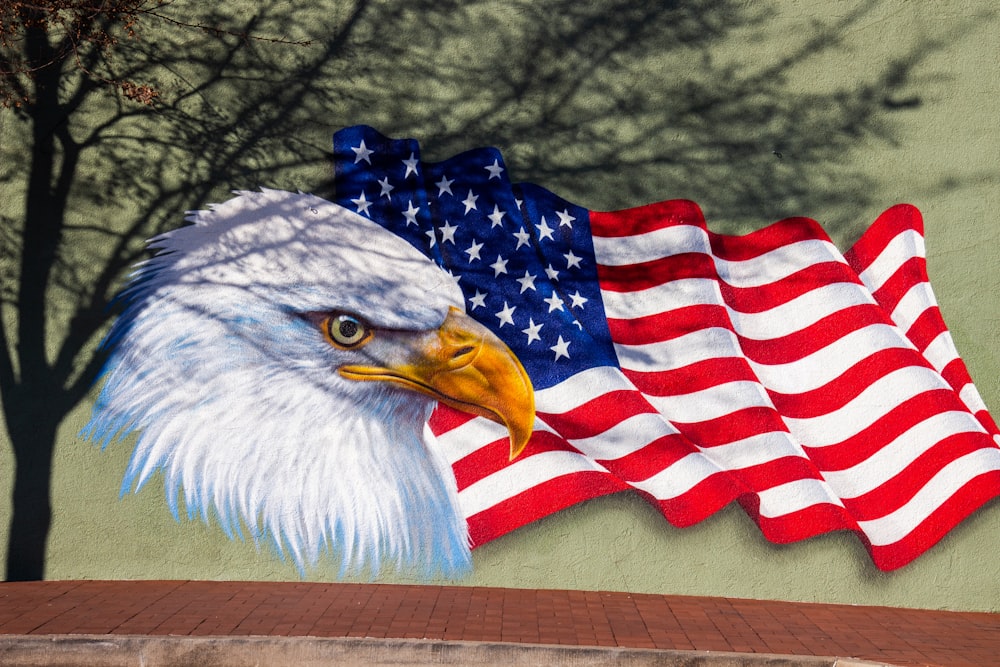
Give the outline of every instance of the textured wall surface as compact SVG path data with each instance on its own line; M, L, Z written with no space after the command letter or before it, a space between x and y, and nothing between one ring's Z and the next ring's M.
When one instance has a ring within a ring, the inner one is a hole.
M444 3L259 3L259 32L314 40L308 47L255 43L260 61L241 53L227 59L223 46L162 23L146 28L146 43L168 48L172 62L143 66L172 105L169 112L120 121L123 134L163 140L142 149L112 143L84 154L71 201L69 221L120 230L156 214L166 227L181 223L183 211L225 198L227 190L262 185L323 193L330 179L326 156L333 131L360 122L393 136L417 137L431 160L484 144L502 149L514 180L534 182L591 209L607 210L673 198L695 199L716 231L745 232L791 214L814 217L845 250L883 209L900 201L917 205L925 216L929 272L947 324L988 406L1000 417L1000 358L993 343L1000 318L1000 228L995 213L1000 205L1000 20L990 2L916 3L899 0L830 3L811 0L687 2L684 9L633 9L622 3ZM729 508L692 528L675 529L638 498L623 495L589 501L476 549L473 573L456 584L594 589L1000 611L1000 506L989 504L914 563L896 572L879 573L853 535L829 535L792 545L770 545L739 508ZM298 571L263 545L228 540L216 525L172 518L157 481L135 495L118 496L130 442L114 443L103 452L76 437L91 409L85 400L61 423L53 467L53 522L46 564L46 578L299 579ZM7 220L18 220L27 137L22 122L0 109L0 209ZM5 549L14 461L6 442L0 451L0 557ZM111 99L95 98L71 124L75 133L117 114ZM98 257L108 240L82 236L71 252ZM54 321L74 304L69 288L52 291ZM308 579L334 579L336 569L322 566L307 573ZM50 348L58 349L60 329L54 326Z

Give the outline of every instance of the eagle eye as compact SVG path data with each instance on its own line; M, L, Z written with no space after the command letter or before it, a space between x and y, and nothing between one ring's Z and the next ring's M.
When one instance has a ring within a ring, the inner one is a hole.
M323 323L323 329L328 338L335 346L345 349L357 347L368 341L371 337L373 332L371 327L361 319L352 315L344 313L335 313L328 316Z

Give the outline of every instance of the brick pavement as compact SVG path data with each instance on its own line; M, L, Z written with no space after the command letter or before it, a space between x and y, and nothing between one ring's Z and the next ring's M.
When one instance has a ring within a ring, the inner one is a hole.
M849 657L909 666L984 667L1000 664L1000 614L955 612L716 598L603 592L369 584L171 581L55 581L0 583L0 635L116 634L121 635L370 637L454 640Z

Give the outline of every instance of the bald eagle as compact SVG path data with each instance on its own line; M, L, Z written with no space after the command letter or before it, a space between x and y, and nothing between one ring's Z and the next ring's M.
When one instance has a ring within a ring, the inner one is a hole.
M270 541L303 571L327 552L340 561L340 573L376 572L387 565L426 576L453 576L470 568L470 548L467 524L458 504L455 477L425 424L438 401L507 426L512 458L524 448L535 418L532 385L519 360L497 337L465 314L462 293L452 277L403 240L357 214L313 195L268 190L240 193L228 202L189 215L190 224L149 241L156 256L138 267L123 295L127 305L106 340L110 350L102 390L84 434L103 445L134 430L138 435L120 492L138 491L159 470L172 512L216 520L231 538L248 533L257 541Z

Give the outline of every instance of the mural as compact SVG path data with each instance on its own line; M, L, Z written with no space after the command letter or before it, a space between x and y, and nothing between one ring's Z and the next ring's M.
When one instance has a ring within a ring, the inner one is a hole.
M740 238L712 233L694 202L669 201L613 213L590 212L534 185L511 183L499 151L484 147L438 163L423 162L415 140L392 140L360 125L334 135L337 201L281 191L246 192L189 218L191 224L150 241L157 256L138 268L123 296L127 305L108 338L111 353L100 398L84 434L103 444L133 431L139 434L121 492L137 490L161 471L172 512L218 522L226 533L270 542L303 570L328 552L345 574L388 567L429 576L454 576L469 568L471 548L587 498L628 490L644 495L675 526L690 526L737 500L772 542L789 542L844 528L856 532L880 569L901 568L1000 491L1000 435L950 340L925 273L920 212L905 204L888 209L844 256L813 220L794 217Z

